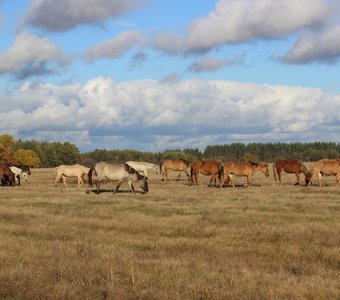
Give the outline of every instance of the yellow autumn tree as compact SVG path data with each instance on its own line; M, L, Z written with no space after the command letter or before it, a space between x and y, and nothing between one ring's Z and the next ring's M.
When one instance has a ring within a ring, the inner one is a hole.
M13 150L9 147L6 146L1 143L0 144L0 162L8 164L16 164L17 162L15 158L15 154Z
M27 165L31 167L38 167L40 163L40 160L36 153L34 151L30 150L29 150L20 149L16 151L14 155L15 159L17 160L19 164L22 164Z
M16 143L16 142L15 138L12 135L6 134L2 135L0 135L0 144L1 144L5 147L13 149Z

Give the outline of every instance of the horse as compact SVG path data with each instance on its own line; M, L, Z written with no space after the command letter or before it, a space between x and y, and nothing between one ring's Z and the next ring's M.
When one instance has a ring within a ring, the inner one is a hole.
M145 177L147 178L148 177L147 170L149 169L153 169L156 173L157 175L158 171L158 166L152 163L145 162L133 161L126 161L128 162L124 162L127 164L138 172L143 172Z
M188 171L189 166L190 168L191 162L184 160L185 159L173 160L168 159L161 162L160 167L159 165L161 176L162 174L162 179L160 180L164 181L164 177L166 177L167 181L169 181L168 175L168 171L170 170L178 172L180 172L178 176L177 181L178 181L181 175L181 172L184 172L187 176L189 181L190 179L190 177Z
M12 165L18 168L22 169L23 172L25 172L29 175L31 175L31 170L30 166L22 164L14 164L16 165Z
M11 186L15 185L15 175L7 165L3 163L1 163L0 166L0 177L1 185L7 185Z
M294 173L296 177L296 181L295 185L299 185L300 177L300 173L303 173L305 176L305 182L307 186L308 184L311 176L309 171L307 168L301 161L297 160L281 160L274 163L273 164L273 173L275 181L279 180L279 181L281 185L281 174L283 170L287 173Z
M128 184L132 193L136 193L134 187L132 183L132 176L136 176L137 181L143 180L143 185L141 186L144 192L145 193L149 191L148 186L147 177L142 175L137 171L126 163L121 163L111 164L104 162L100 162L90 169L88 173L89 181L89 186L93 187L93 177L96 176L96 183L97 193L99 193L99 188L102 181L106 179L113 181L118 181L118 182L112 193L116 193L123 182L128 182Z
M25 180L27 183L28 173L28 172L14 165L12 166L8 166L15 175L15 181L17 185L21 185L21 175Z
M219 169L221 162L216 160L201 160L194 162L191 166L191 182L194 184L198 185L198 178L199 174L207 175L211 175L210 179L209 186L212 186L213 181L215 186L216 186L216 178L219 172Z
M322 184L321 179L322 175L330 176L331 175L335 175L336 177L336 186L339 186L340 176L340 159L321 159L320 161L314 162L311 168L311 177L309 183L306 185L309 186L312 182L312 181L316 176L318 181L318 184L321 188Z
M264 163L246 162L226 162L221 164L219 171L219 177L223 176L221 181L220 179L220 187L222 187L224 183L228 180L233 187L235 187L233 180L233 176L229 176L231 175L244 176L246 177L246 182L245 187L249 186L251 182L251 177L255 171L260 171L267 177L269 177L269 173L268 164Z
M67 177L77 177L78 183L78 189L83 184L84 180L84 175L88 174L90 168L77 164L73 165L61 165L55 168L55 170L56 178L54 182L54 186L57 186L58 182L62 181L65 187L67 187L66 178Z

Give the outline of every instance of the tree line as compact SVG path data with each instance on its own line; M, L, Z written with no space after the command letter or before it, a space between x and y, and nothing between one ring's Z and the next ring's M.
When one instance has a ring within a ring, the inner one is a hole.
M114 162L120 162L132 160L153 162L157 164L166 159L184 159L190 161L205 159L218 159L222 161L248 161L261 162L259 161L271 162L282 159L298 159L304 161L315 161L324 158L340 158L340 144L333 142L291 143L233 143L221 145L209 145L202 151L197 148L191 148L167 150L160 152L149 152L133 150L113 150L99 149L89 152L81 153L76 145L71 143L27 141L17 140L11 135L0 135L0 162L25 164L35 167L53 167L63 164L72 164L79 163L87 166L91 166L99 161Z

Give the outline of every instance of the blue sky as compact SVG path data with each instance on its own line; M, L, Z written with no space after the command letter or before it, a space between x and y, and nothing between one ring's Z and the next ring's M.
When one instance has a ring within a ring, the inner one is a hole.
M196 147L203 149L206 145L236 142L340 141L340 92L339 71L340 45L340 6L338 1L322 0L225 0L214 1L116 0L24 0L18 1L0 0L0 134L12 134L18 139L34 139L40 141L71 141L84 152L98 148L117 149L131 149L155 151L173 148Z

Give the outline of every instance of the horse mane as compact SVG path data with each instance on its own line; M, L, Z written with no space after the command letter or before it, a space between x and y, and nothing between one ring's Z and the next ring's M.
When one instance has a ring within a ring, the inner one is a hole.
M258 166L259 163L251 161L248 162L252 165L250 166Z
M140 174L140 173L130 166L124 162L124 167L127 172L131 174L136 174L137 176L137 180L144 180L145 178L146 177Z

